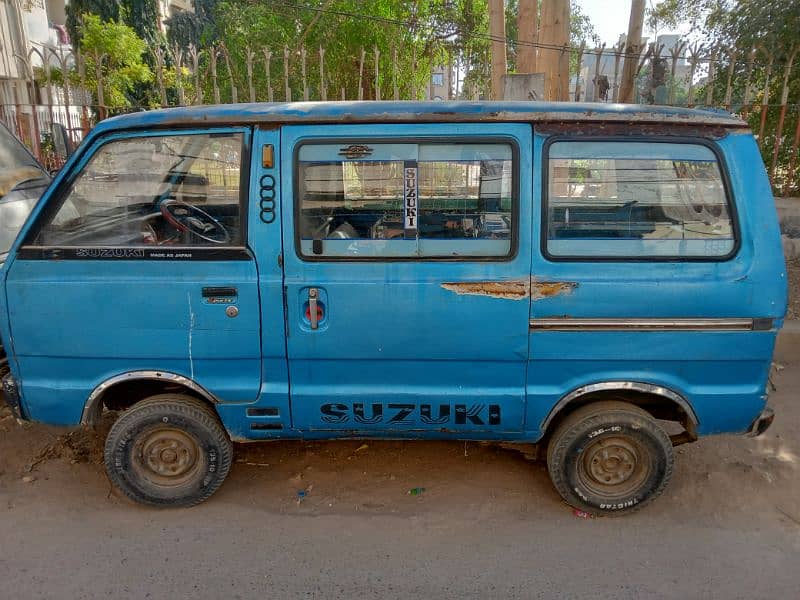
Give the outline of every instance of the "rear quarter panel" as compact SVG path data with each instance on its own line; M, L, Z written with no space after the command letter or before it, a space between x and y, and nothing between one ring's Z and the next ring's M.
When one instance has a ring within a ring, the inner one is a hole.
M527 425L535 434L561 397L582 386L605 381L635 381L665 386L687 399L698 417L698 434L745 431L766 402L766 387L777 333L787 308L787 281L777 216L767 175L755 141L749 132L735 132L715 142L726 163L732 197L738 216L740 243L738 251L731 259L718 262L551 262L544 257L541 247L534 250L532 273L534 280L568 282L563 294L533 299L531 318L571 317L576 318L773 318L774 325L769 331L573 332L532 330L529 356ZM541 195L544 163L534 165L535 189ZM535 135L535 159L541 162L545 136ZM533 222L533 239L542 240L542 218Z

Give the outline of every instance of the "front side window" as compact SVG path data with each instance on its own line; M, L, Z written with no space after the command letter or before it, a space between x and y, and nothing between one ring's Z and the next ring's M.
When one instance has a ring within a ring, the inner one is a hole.
M47 220L35 238L34 245L67 247L194 246L226 247L243 245L240 190L243 133L203 133L205 134L140 136L110 141L99 148L71 185L64 201L53 217Z
M719 164L714 152L704 145L677 143L560 141L550 144L548 152L548 181L546 251L552 257L647 258L716 258L728 256L735 247L733 223Z
M298 150L297 205L299 210L297 226L301 255L312 257L437 257L441 258L510 256L512 248L514 182L512 147L508 144L422 144L408 143L382 144L305 144Z

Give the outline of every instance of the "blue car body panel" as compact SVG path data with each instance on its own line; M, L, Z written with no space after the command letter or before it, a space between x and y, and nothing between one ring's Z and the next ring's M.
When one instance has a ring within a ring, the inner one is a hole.
M0 331L27 418L65 426L79 423L92 394L108 380L132 371L175 374L190 379L217 401L216 409L234 439L362 437L539 440L564 398L588 385L632 381L662 388L685 400L699 434L745 431L763 407L775 339L786 310L786 278L778 225L769 185L755 141L735 118L720 113L679 109L541 103L391 103L374 102L194 107L151 112L110 119L99 124L55 179L30 216L1 271ZM508 260L307 261L295 246L295 152L305 141L356 139L363 140L502 140L514 145L517 163L517 248ZM542 218L545 144L552 135L543 124L567 121L579 124L600 121L684 125L698 139L715 127L706 140L722 158L737 218L739 245L731 259L711 261L552 260L544 254ZM37 260L16 256L34 222L100 146L110 139L159 132L202 132L243 131L253 149L249 158L247 257L237 260L170 261L104 260ZM529 323L550 319L759 319L769 323L765 330L697 331L567 331L530 328ZM231 318L201 295L202 288L235 286L238 317ZM306 312L311 288L318 291L323 314L318 330L311 329ZM484 283L521 287L521 294L499 294L479 290ZM271 146L272 164L262 160L262 147Z

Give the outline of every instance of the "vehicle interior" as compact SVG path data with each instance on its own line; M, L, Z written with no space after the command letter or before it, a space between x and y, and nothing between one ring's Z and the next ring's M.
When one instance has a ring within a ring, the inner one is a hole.
M97 246L179 245L209 246L241 243L240 169L241 135L214 136L205 135L134 138L109 143L98 151L70 189L59 209L57 216L41 230L37 241L41 245Z

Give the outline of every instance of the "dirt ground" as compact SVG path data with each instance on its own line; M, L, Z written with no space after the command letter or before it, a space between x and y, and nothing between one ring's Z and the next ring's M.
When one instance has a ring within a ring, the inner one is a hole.
M787 260L787 271L789 290L789 306L787 314L787 319L800 319L800 259Z
M134 505L111 489L102 468L103 425L97 433L17 423L4 407L0 413L0 598L192 597L197 598L340 598L591 597L604 598L712 597L737 598L795 597L800 586L800 422L800 334L781 335L773 379L777 388L770 401L778 414L774 426L759 439L718 435L679 448L674 478L662 497L639 513L624 518L582 519L562 502L550 484L544 464L530 462L516 452L478 443L379 442L277 443L237 446L237 463L222 489L204 505L187 510L156 510ZM408 494L411 488L425 488L419 496Z

